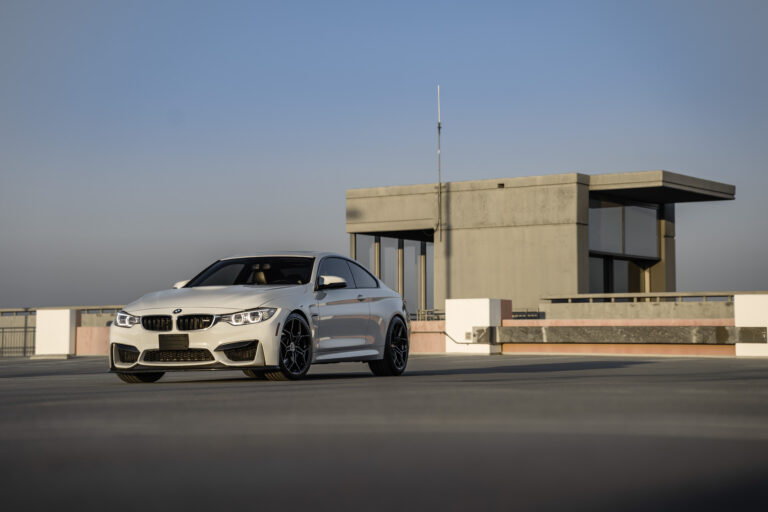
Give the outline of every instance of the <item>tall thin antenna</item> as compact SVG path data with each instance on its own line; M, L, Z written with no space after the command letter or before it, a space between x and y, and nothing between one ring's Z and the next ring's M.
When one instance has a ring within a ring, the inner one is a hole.
M437 164L438 178L437 201L437 228L439 232L439 238L442 242L442 214L441 195L442 191L441 176L441 119L440 96L440 87L438 83L437 88L438 123L437 121Z

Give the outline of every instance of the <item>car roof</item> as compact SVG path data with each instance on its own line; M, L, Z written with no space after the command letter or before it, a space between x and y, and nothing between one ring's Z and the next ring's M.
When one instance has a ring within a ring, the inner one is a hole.
M259 252L230 256L222 258L220 260L225 260L252 257L262 257L266 256L275 257L285 256L300 257L308 257L321 258L327 256L341 257L343 258L350 259L348 257L337 253L318 251L274 251L272 252Z

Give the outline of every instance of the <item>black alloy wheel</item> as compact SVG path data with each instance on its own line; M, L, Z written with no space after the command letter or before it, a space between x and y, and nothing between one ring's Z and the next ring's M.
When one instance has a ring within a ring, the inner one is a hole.
M399 317L394 317L391 322L388 330L383 360L368 361L370 369L375 376L396 376L403 373L407 365L409 350L408 330L404 321Z
M304 377L309 370L312 360L312 338L310 328L304 317L296 313L291 313L286 319L281 333L279 355L279 371L266 371L264 375L269 380L296 380Z
M152 383L157 381L164 376L164 372L157 372L135 373L121 373L116 374L122 380L127 383Z

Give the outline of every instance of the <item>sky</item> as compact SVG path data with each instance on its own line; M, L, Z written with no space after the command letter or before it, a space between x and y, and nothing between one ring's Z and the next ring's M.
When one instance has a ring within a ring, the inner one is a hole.
M736 185L736 201L684 204L677 207L678 290L768 290L768 86L768 1L715 1L345 2L0 0L0 307L123 304L192 276L218 257L267 250L330 250L346 254L345 189L433 182L436 178L436 85L442 86L442 178L453 181L571 172L598 173L663 169Z

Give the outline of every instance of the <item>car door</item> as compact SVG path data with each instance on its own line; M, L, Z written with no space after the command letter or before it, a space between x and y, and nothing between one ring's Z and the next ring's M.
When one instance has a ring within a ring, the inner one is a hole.
M369 304L369 319L367 331L373 345L382 355L383 353L390 317L396 307L391 302L399 297L386 287L381 286L378 280L366 269L354 261L348 261L349 266L356 284L359 298Z
M320 262L317 275L319 284L321 278L331 276L344 279L347 284L344 288L331 288L315 290L316 314L312 316L315 325L316 353L316 361L359 357L364 356L365 349L371 350L371 341L368 331L370 312L369 304L355 287L355 282L346 260L334 257L327 257Z

